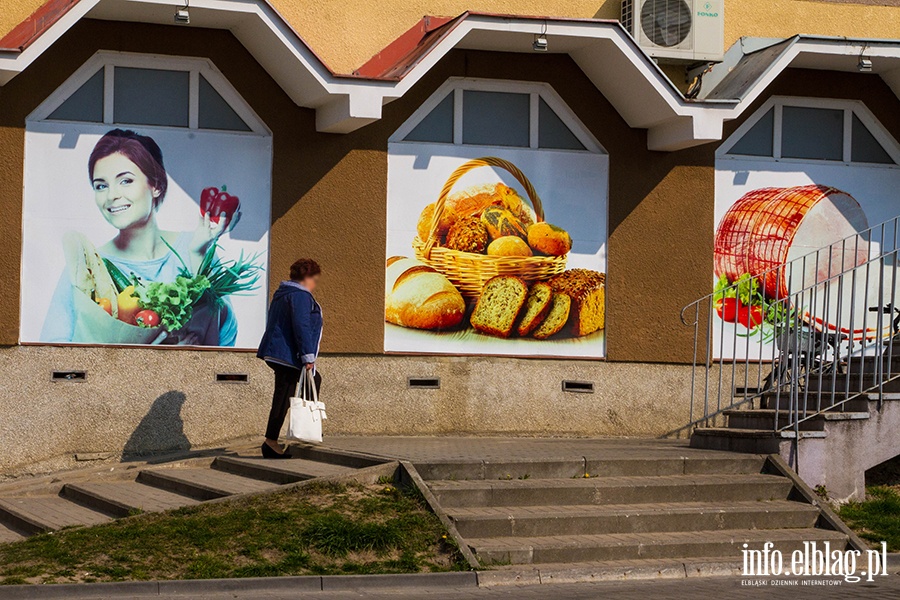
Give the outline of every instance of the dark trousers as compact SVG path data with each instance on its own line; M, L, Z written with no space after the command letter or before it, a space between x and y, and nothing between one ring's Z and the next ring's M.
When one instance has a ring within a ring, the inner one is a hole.
M290 405L290 398L294 396L297 390L297 386L301 375L301 371L291 367L270 363L270 367L274 370L275 383L272 404L266 431L266 439L277 440L279 436ZM322 378L317 368L314 378L317 394L320 389Z

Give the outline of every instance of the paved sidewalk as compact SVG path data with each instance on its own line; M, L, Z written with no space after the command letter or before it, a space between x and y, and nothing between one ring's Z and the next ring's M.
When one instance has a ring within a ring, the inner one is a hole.
M551 597L555 600L597 600L611 598L618 600L683 600L688 597L694 600L832 600L846 600L869 599L887 600L900 598L900 576L894 575L880 578L874 583L845 583L835 587L812 586L778 586L756 587L742 586L740 578L716 578L696 580L589 583L547 586L535 586L433 590L412 589L396 590L365 590L350 592L318 592L308 593L286 592L271 594L256 592L244 594L235 592L217 595L190 595L190 600L241 600L253 598L267 600L354 600L362 598L373 600L541 600ZM125 596L105 596L95 600L146 600L147 596L130 598ZM161 600L187 600L188 596L155 596Z

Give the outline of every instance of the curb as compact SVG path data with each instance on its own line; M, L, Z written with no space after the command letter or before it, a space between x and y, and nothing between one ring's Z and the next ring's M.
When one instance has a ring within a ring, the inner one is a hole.
M83 599L121 596L136 597L181 596L191 597L201 594L212 594L232 592L270 592L274 591L319 592L414 589L419 590L445 590L449 588L478 588L478 575L475 571L462 572L382 575L355 575L309 576L207 580L186 580L76 584L26 585L0 586L0 600L65 599Z

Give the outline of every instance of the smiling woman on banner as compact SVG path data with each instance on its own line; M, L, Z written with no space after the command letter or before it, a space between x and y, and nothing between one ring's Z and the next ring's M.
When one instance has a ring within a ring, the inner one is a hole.
M96 268L106 273L105 265L129 278L136 277L142 282L172 283L186 272L197 274L209 250L211 260L217 261L211 249L221 235L232 228L240 217L239 211L230 218L225 211L215 216L206 211L193 231L162 231L158 224L157 215L166 194L168 183L161 150L153 139L130 130L115 129L105 134L96 144L88 161L88 171L97 207L104 219L118 231L113 238L95 250L83 236L74 233L64 240L68 274L64 273L54 293L41 335L43 342L146 343L221 346L234 346L238 326L227 298L218 298L219 302L199 300L192 309L190 318L176 331L152 330L152 339L120 339L120 332L142 332L133 325L159 326L159 315L146 310L142 318L138 297L133 291L103 290L103 281L95 277L85 284L81 280L92 277ZM91 299L112 316L118 316L119 321L104 317L86 298ZM75 290L92 290L91 297ZM196 295L202 298L203 290L198 288ZM135 323L132 312L138 317Z

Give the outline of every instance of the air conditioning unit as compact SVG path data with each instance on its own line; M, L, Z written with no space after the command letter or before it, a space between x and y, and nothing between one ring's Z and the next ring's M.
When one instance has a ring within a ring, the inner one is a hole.
M724 51L724 0L623 0L621 23L644 50L652 57L669 61L700 62L717 62L722 60Z

